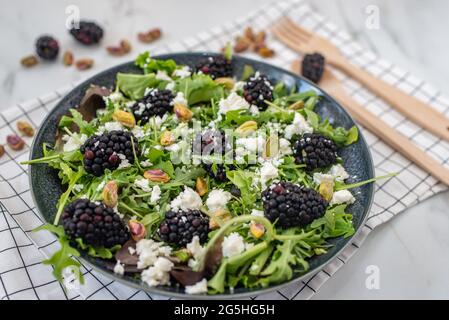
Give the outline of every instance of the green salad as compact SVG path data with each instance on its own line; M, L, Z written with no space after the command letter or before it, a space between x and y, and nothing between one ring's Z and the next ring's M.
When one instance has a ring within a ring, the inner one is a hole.
M53 265L55 278L63 282L64 270L72 270L83 283L77 258L81 253L105 260L110 272L139 279L148 286L177 286L189 294L220 294L241 287L252 289L283 283L309 270L309 258L326 253L329 247L328 239L351 236L355 233L350 207L356 200L350 189L373 181L347 184L348 176L338 152L358 140L358 128L335 127L326 119L321 119L317 112L320 106L320 96L314 91L302 91L273 80L247 65L240 76L235 74L231 54L227 51L222 55L206 56L194 66L182 66L171 60L158 60L151 58L148 52L140 54L135 61L142 73L117 73L116 88L105 88L92 85L81 103L61 118L55 144L43 146L43 158L30 160L27 164L45 163L56 170L65 189L58 201L54 223L40 227L58 236L61 247L46 263Z

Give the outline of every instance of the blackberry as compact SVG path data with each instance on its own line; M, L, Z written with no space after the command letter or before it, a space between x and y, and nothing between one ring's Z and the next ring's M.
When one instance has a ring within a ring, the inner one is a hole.
M174 96L171 90L162 89L164 90L157 89L151 89L145 96L145 97L135 103L131 108L137 122L140 121L141 125L148 123L149 119L153 116L162 116L173 109L173 102Z
M328 203L319 193L312 189L299 186L289 182L279 182L273 184L263 191L262 195L264 214L266 218L273 222L277 220L277 224L283 228L303 226L307 225L316 219L324 215Z
M200 71L205 74L210 75L212 79L223 77L231 77L233 74L233 70L232 65L230 60L228 60L223 56L217 56L215 57L206 57L200 60L196 67L196 72Z
M99 25L94 22L88 21L79 21L79 29L74 26L70 29L70 34L72 34L76 40L80 42L85 45L90 45L99 43L103 36L103 29Z
M57 41L57 40L50 36L45 35L38 38L36 42L36 51L37 55L43 59L48 60L54 60L57 56L59 52L59 45Z
M107 208L102 204L98 204L91 202L87 199L78 199L66 206L61 216L61 222L64 228L66 235L72 240L79 238L83 239L83 243L97 247L101 247L110 248L115 246L124 244L130 237L128 230L118 214L116 214L112 208Z
M232 152L232 147L226 140L225 134L223 131L213 130L206 130L205 132L197 134L194 140L193 151L195 155L210 156L212 159L203 159L203 167L210 177L214 179L218 182L223 182L227 181L226 172L227 170L232 170L236 167L230 163L225 166L224 163L229 152ZM221 158L221 163L213 163L213 159Z
M325 57L318 53L313 54L308 54L304 56L302 63L302 75L306 78L310 80L315 83L317 83L320 81L324 71L325 65Z
M273 86L265 75L261 75L257 73L252 77L248 81L244 86L244 90L243 95L246 101L251 104L256 105L261 111L266 110L268 106L264 101L273 101Z
M209 219L198 210L181 210L179 211L170 211L166 212L164 221L159 225L158 234L162 241L181 247L185 247L189 243L190 243L194 236L198 236L201 243L205 243L207 239L209 230Z
M298 164L305 164L307 170L313 170L317 168L327 167L328 166L336 163L337 157L337 147L331 139L319 134L305 133L294 145L294 152L295 162Z
M138 145L133 133L115 130L101 135L95 135L89 138L80 149L81 152L84 156L84 167L87 172L99 177L104 173L105 169L113 170L117 169L122 161L127 161L131 164L134 160L134 154L131 140L133 140L135 149ZM139 152L136 149L136 154Z

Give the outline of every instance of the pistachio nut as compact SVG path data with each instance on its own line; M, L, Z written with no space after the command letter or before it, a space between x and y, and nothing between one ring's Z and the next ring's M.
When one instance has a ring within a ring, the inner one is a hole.
M250 232L253 237L257 239L261 238L265 233L265 228L263 224L259 223L252 222L250 225Z
M191 120L193 115L192 111L188 108L185 106L181 104L175 104L174 107L174 112L179 120L183 122L187 122Z
M133 114L130 113L122 110L115 110L112 117L113 119L114 120L129 128L133 128L135 126L136 122L134 117Z
M162 133L160 137L160 144L163 146L168 146L174 143L175 142L175 138L174 134L170 131L167 130L163 132Z
M144 172L144 177L149 180L153 182L158 182L165 183L169 181L170 181L170 177L167 173L160 169L152 169Z
M206 182L202 177L198 177L196 180L196 192L201 196L205 195L208 191L208 187Z
M118 186L116 182L114 181L108 181L103 188L102 194L103 202L107 207L112 208L116 206L118 202Z
M128 224L132 239L137 242L138 241L143 239L146 237L147 233L145 226L140 222L136 220L130 220L128 223Z

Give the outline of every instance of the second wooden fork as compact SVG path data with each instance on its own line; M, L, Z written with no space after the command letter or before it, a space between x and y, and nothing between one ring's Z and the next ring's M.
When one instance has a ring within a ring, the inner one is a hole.
M326 39L310 32L292 22L289 18L285 17L280 20L272 29L272 33L282 42L292 49L302 54L317 52L321 53L325 57L328 64L344 72L361 83L409 119L428 131L441 138L449 141L449 119L431 107L411 96L399 89L386 83L372 74L354 65L347 60L336 46Z

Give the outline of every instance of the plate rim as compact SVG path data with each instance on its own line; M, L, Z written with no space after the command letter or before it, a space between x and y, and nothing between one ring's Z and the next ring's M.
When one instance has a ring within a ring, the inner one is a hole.
M243 292L211 295L207 294L190 294L166 291L157 287L151 287L142 282L141 285L135 282L129 281L121 276L113 273L98 266L85 259L82 251L79 259L94 270L111 279L132 288L168 297L190 300L208 300L233 299L238 299L265 294L302 281L307 277L316 274L337 258L352 242L361 232L369 216L374 199L374 183L370 184L369 203L366 207L364 212L364 216L358 228L352 236L348 238L346 243L327 260L314 268L301 275L286 282L260 289L250 290ZM375 177L375 169L371 151L367 142L358 125L346 109L334 98L323 89L316 84L298 74L296 74L291 71L266 62L245 57L238 55L233 55L244 62L262 64L269 68L276 69L280 72L307 83L338 106L352 121L359 131L358 139L366 146L369 171L370 176ZM116 69L120 69L135 63L131 60L108 68L91 76L87 79L77 84L69 91L62 96L59 101L48 113L41 122L41 126L48 121L52 112L58 108L63 102L63 100L73 92L84 86L92 84L93 80ZM201 51L195 52L179 52L162 54L153 56L154 59L171 59L180 56L215 56L220 55L215 52ZM27 171L31 194L37 212L40 217L45 223L49 223L41 212L35 194L31 177L32 165L29 165ZM42 133L42 127L40 127L32 142L30 149L29 160L31 160L35 149L38 138ZM307 282L303 284L307 287Z

